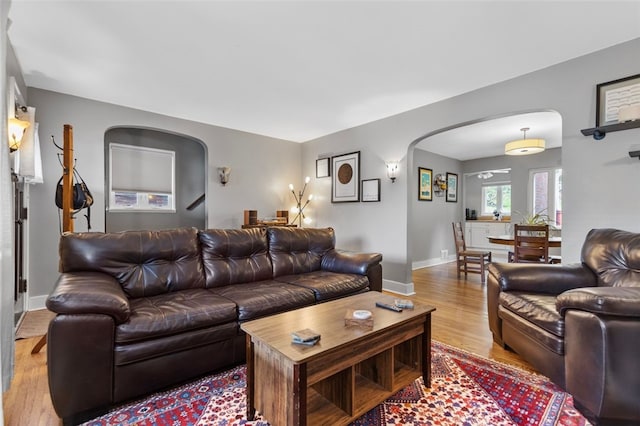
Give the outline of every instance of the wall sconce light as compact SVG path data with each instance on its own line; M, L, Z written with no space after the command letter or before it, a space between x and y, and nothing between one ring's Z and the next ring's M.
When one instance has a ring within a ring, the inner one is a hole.
M392 161L394 162L388 162L386 163L387 171L387 175L388 177L394 184L397 176L398 166L398 162Z
M291 208L291 213L297 214L296 215L291 222L293 224L298 219L298 226L301 227L303 222L306 224L310 224L312 220L309 217L305 216L303 211L312 199L314 194L310 194L307 200L303 205L302 203L307 185L310 181L310 177L306 176L304 184L302 190L297 193L295 192L293 184L289 184L289 188L293 194L297 205Z
M443 196L447 188L447 184L446 177L442 174L438 174L434 176L433 186L433 190L435 195L438 196Z
M231 169L232 168L225 166L221 166L223 167L218 167L218 173L220 181L220 183L224 186L228 183L230 175Z
M10 152L18 150L21 144L24 133L25 130L29 127L30 123L26 121L21 120L13 117L8 119L8 141Z

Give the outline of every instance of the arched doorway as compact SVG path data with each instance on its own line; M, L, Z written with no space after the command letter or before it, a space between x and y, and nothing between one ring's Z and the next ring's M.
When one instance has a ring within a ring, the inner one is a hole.
M562 126L560 113L550 110L535 110L509 113L461 123L431 132L413 141L409 146L407 156L408 178L408 208L407 241L411 269L446 262L454 253L451 222L465 221L465 183L463 177L466 173L510 168L513 172L511 178L518 186L513 195L514 210L524 212L528 210L527 187L529 169L536 166L529 166L535 156L504 156L504 146L507 141L521 138L520 128L526 126L538 131L535 136L547 140L547 154L542 154L561 165ZM459 185L457 203L446 202L444 197L433 197L432 201L426 202L418 201L416 195L419 166L431 169L434 175L448 172L457 173ZM474 148L471 144L480 145L479 154L472 154ZM555 148L555 158L551 155Z
M145 230L168 229L182 227L195 227L203 230L206 225L206 212L204 198L206 183L206 156L204 144L195 138L154 129L130 127L114 127L105 132L104 146L105 152L105 232L114 232L128 230Z

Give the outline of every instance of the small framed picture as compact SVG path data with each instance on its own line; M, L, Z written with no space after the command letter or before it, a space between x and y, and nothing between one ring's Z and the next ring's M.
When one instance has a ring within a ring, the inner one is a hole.
M319 178L329 177L330 175L330 159L328 158L323 158L321 159L317 159L316 162L316 177Z
M418 170L419 174L418 179L418 201L432 201L433 195L432 169L425 168L419 167Z
M613 124L625 120L620 118L620 113L621 109L626 109L635 107L640 104L640 74L596 85L596 127Z
M332 183L332 192L331 203L346 202L358 202L360 199L360 151L349 153L331 157Z
M454 173L446 172L446 180L447 184L446 191L446 202L457 202L458 194L458 175Z
M381 182L379 178L375 179L370 179L362 180L361 185L361 191L362 195L361 200L363 202L380 202L380 190Z

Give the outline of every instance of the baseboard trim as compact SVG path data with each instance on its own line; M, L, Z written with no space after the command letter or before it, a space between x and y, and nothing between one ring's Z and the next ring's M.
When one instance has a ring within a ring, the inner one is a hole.
M445 259L439 258L435 258L418 261L412 262L412 270L420 269L422 268L434 266L447 263L454 262L455 260L455 255L451 256L451 255Z
M383 290L390 292L395 293L402 295L411 295L415 294L413 282L407 283L403 283L391 280L383 279Z
M44 295L42 296L34 296L29 298L28 301L28 305L25 309L29 311L33 310L44 309L46 308L46 301L48 296Z

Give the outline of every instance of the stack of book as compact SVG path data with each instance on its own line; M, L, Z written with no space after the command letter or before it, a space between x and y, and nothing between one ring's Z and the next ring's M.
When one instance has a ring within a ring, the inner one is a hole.
M314 345L321 339L321 335L310 329L304 329L302 330L296 331L292 333L292 342L296 344L300 344L310 346Z

